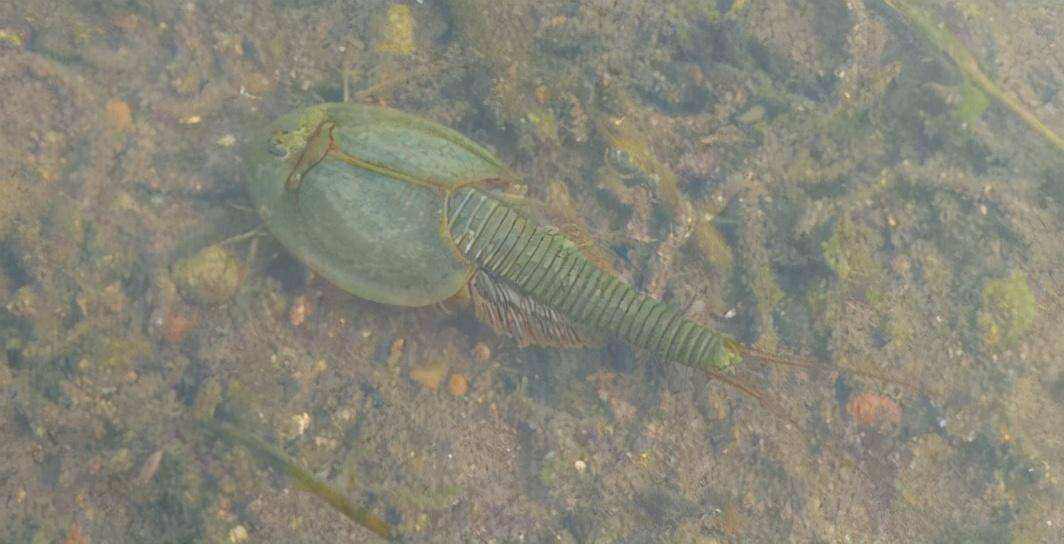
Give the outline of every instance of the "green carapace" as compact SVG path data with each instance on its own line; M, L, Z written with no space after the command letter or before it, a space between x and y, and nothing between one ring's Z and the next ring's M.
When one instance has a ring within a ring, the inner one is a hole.
M390 305L423 306L441 302L468 288L476 315L496 330L513 336L523 345L575 346L588 344L612 334L668 359L714 373L739 361L741 348L732 339L684 317L676 308L641 294L593 262L569 238L536 219L536 213L496 189L504 182L516 181L516 176L490 152L451 129L396 110L353 104L321 104L283 115L264 133L247 142L244 156L249 170L248 189L256 209L279 242L317 274L356 296Z

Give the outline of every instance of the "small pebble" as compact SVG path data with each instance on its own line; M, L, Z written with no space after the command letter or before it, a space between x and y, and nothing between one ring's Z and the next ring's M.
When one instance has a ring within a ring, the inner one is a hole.
M469 383L467 378L463 374L455 372L457 373L452 374L448 382L447 390L453 396L457 398L464 396L468 390Z
M293 301L289 314L290 325L298 327L304 322L306 318L313 314L316 308L316 297L304 295L299 295Z
M902 409L896 402L888 397L872 393L862 393L849 398L846 408L848 414L859 427L870 429L882 428L886 429L895 428L900 424L902 416Z
M448 366L444 361L434 361L421 366L410 369L410 378L419 383L426 388L434 391L438 389L447 373Z
M106 103L105 108L107 123L110 128L118 132L130 132L133 128L133 123L131 110L128 103L118 98L112 98Z
M302 436L311 423L311 417L305 411L304 413L292 416L292 420L294 433L294 436Z
M491 349L486 343L482 342L478 342L473 349L473 353L474 359L478 362L485 362L490 359L491 355Z
M387 361L387 366L390 368L396 368L400 363L404 350L405 344L405 340L402 336L394 340L390 346ZM368 338L367 331L363 331L363 337Z
M264 73L255 71L244 74L240 81L242 86L246 92L255 95L261 95L266 93L273 89L274 85L274 80Z
M229 535L229 539L230 543L234 544L238 544L247 540L249 536L247 530L241 525L237 525L230 530Z
M139 485L144 485L150 482L159 470L164 453L162 449L159 449L154 452L146 459L141 468L135 481Z

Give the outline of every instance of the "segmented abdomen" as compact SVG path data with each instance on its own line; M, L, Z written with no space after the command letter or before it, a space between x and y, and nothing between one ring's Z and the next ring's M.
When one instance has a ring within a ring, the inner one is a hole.
M635 345L652 351L666 359L699 368L714 370L726 368L738 360L738 356L731 348L729 338L686 318L674 307L641 294L617 278L601 269L584 256L570 239L550 229L540 227L505 203L478 189L464 188L454 192L448 202L448 226L452 239L461 253L493 276L506 281L520 292L568 317L575 324L589 330L618 335Z

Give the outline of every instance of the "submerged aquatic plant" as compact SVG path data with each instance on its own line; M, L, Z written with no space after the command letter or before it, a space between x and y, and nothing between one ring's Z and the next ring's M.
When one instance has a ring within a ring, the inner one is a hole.
M978 100L970 97L975 90L972 85L1004 106L1045 140L1060 151L1064 152L1064 139L1045 124L1018 100L987 76L982 70L976 57L950 32L936 23L925 11L910 0L883 0L886 4L902 15L935 46L947 55L959 69L965 79L964 88L965 95L963 104L977 104ZM969 116L969 112L960 112L959 116L964 117Z
M311 493L356 523L384 539L391 540L396 536L394 530L386 521L360 505L355 503L331 486L315 477L308 471L291 459L279 449L264 442L232 424L211 419L204 419L199 421L205 431L234 445L245 447L267 466L292 479L298 489Z

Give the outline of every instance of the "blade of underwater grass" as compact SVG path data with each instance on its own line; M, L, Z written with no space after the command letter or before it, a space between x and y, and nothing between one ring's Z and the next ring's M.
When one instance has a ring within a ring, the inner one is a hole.
M356 504L324 482L316 478L308 471L294 462L279 449L268 444L231 424L211 419L201 420L202 427L211 434L231 444L243 446L256 455L260 460L273 469L289 476L295 483L298 488L313 494L356 523L384 539L391 541L396 537L393 528L383 519L361 506Z
M932 44L946 54L954 63L968 80L982 91L997 101L1049 143L1060 151L1064 151L1064 139L1047 126L1011 94L992 80L982 70L976 57L952 33L940 26L912 0L883 0L885 4L898 13L929 40Z

